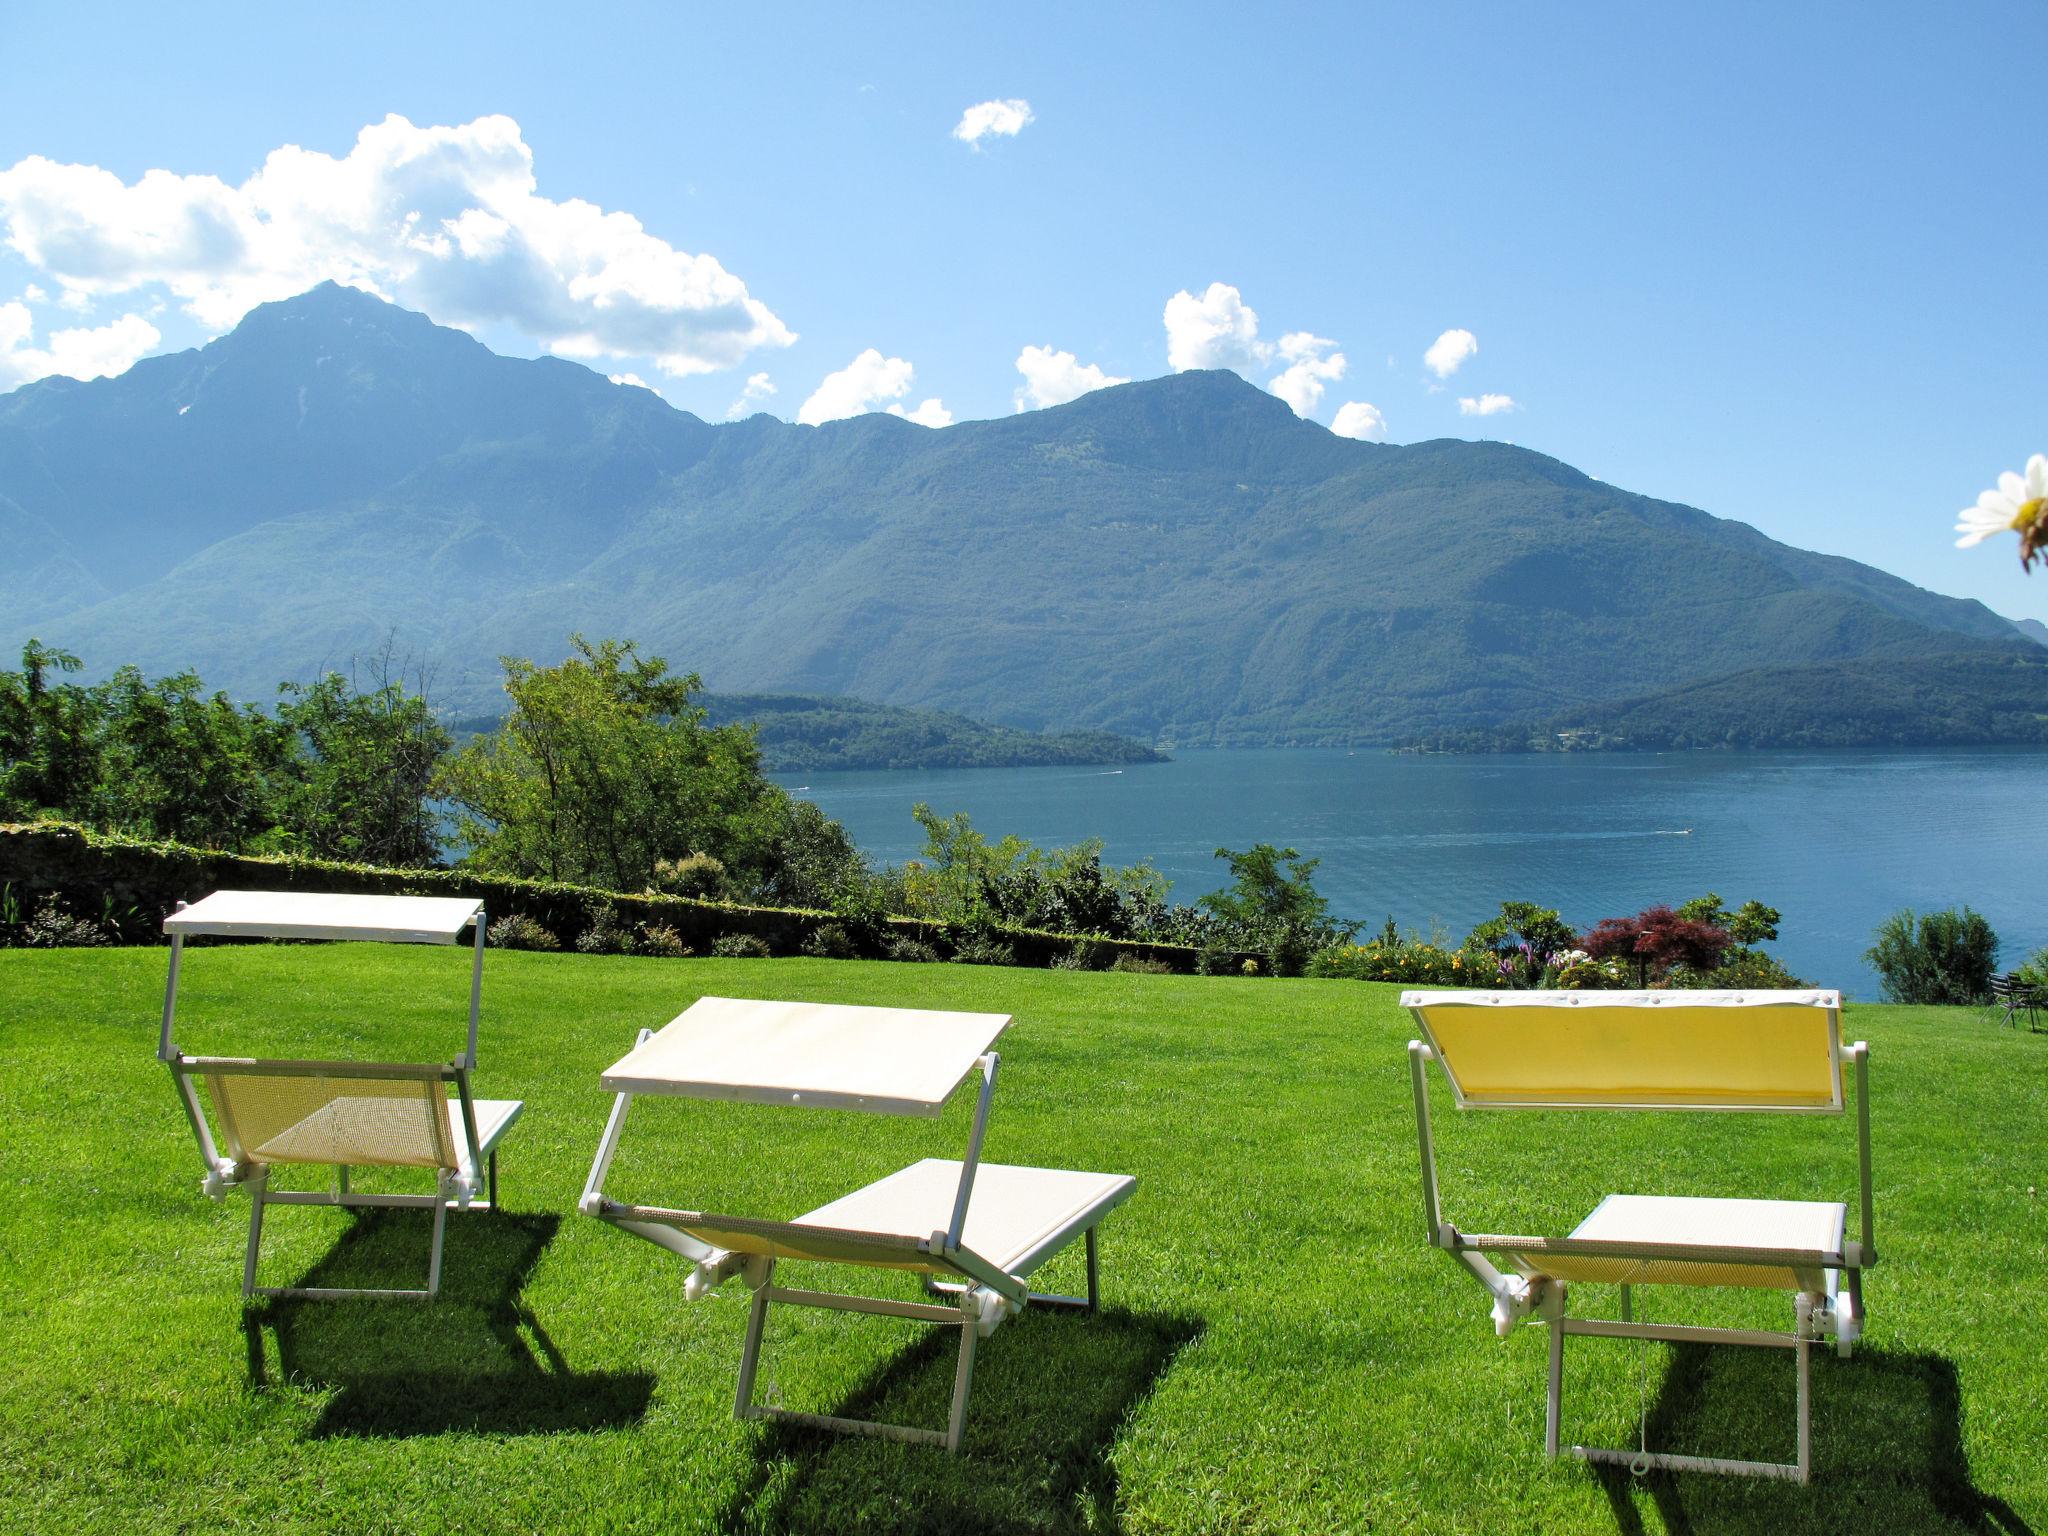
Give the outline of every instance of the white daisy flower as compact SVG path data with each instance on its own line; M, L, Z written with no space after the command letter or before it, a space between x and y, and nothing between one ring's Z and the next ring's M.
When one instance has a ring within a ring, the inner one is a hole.
M2002 531L2016 531L2024 533L2048 511L2048 455L2036 454L2029 459L2024 477L2011 472L2002 473L1997 487L1982 493L1974 506L1961 510L1956 528L1958 548L1969 548Z

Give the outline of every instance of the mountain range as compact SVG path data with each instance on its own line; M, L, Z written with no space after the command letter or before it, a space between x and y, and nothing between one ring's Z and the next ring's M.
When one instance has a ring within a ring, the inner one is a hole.
M883 414L806 427L764 416L714 425L570 361L500 357L469 336L355 290L329 284L256 310L218 340L90 383L50 377L0 398L0 643L38 637L81 654L92 668L185 669L249 699L386 644L431 663L438 698L461 711L494 708L500 654L559 659L569 632L633 638L722 693L831 695L948 711L1018 729L1106 730L1182 744L1381 743L1529 720L1628 718L1678 699L1704 740L1752 715L1797 722L1808 705L1856 721L1862 696L1915 740L2048 739L2048 650L1979 603L1940 596L1859 563L1781 545L1745 524L1615 488L1528 448L1455 439L1394 446L1341 439L1230 372L1193 372L1103 389L1062 406L934 430ZM1998 708L1964 707L1996 675Z

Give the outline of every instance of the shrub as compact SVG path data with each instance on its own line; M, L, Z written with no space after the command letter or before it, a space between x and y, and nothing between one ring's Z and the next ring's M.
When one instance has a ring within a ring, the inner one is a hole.
M773 955L767 942L752 934L736 932L721 935L713 943L710 953L719 958L747 958L766 959Z
M959 963L1007 966L1017 965L1017 957L1013 946L982 933L969 933L957 943L952 959Z
M693 952L675 928L666 924L643 925L636 948L640 954L655 958L680 959L691 957Z
M1089 971L1113 968L1109 946L1092 940L1083 939L1077 941L1051 961L1051 968L1072 971Z
M21 942L28 947L55 948L88 947L106 947L113 942L107 930L91 919L65 912L53 896L45 900L25 925Z
M2048 945L2035 951L2022 965L2016 974L2023 983L2034 988L2048 988Z
M835 922L828 922L819 925L806 936L801 945L802 954L816 958L837 959L852 959L856 950L845 926Z
M1717 966L1707 970L1694 970L1688 967L1674 968L1669 977L1670 985L1677 988L1726 990L1775 989L1801 989L1812 984L1791 973L1774 957L1757 948L1738 945L1725 953Z
M494 947L515 950L550 952L559 951L561 946L557 937L533 918L524 913L514 912L499 918L488 925L488 941Z
M907 963L936 963L941 958L937 949L927 942L907 935L898 935L890 940L885 947L885 955L890 960Z
M1201 945L1197 952L1195 967L1197 975L1211 976L1236 974L1238 970L1238 953L1228 945L1220 942L1211 942Z
M1172 967L1164 961L1134 953L1127 952L1119 955L1109 967L1110 972L1132 974L1162 975L1172 973Z
M727 871L723 862L710 854L694 853L675 860L661 859L654 864L650 888L658 893L703 899L715 899L727 893Z
M1909 908L1894 914L1879 926L1866 959L1878 974L1886 999L1894 1002L1920 1004L1964 1004L1985 1001L2000 941L1984 918L1966 906L1916 916Z
M620 954L633 952L632 933L620 920L615 909L606 902L594 906L590 923L574 942L577 952L588 954Z
M1463 955L1431 943L1395 939L1390 943L1384 935L1365 945L1334 945L1319 951L1309 960L1305 974L1317 977L1423 985L1470 985L1473 967ZM1490 972L1480 979L1492 981Z

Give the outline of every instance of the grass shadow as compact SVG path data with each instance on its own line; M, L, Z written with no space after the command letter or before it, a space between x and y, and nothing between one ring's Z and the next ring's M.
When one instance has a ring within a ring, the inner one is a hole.
M455 1432L527 1434L596 1430L637 1422L645 1413L655 1382L647 1373L575 1373L520 1297L528 1276L557 1232L559 1217L490 1211L449 1215L441 1291L436 1301L271 1299L245 1309L250 1378L258 1389L270 1384L264 1330L274 1334L278 1378L292 1384L334 1389L312 1431L313 1436L407 1437ZM432 1213L421 1210L359 1210L347 1234L295 1285L327 1287L418 1286L425 1272Z
M737 1536L873 1530L894 1533L1031 1533L1117 1531L1117 1475L1109 1453L1121 1424L1150 1395L1179 1352L1205 1331L1199 1318L1110 1310L1091 1316L1032 1309L981 1343L962 1452L770 1423L757 1441L753 1467L724 1513L719 1529ZM939 1326L875 1371L830 1411L843 1416L937 1427L944 1423L957 1355L957 1329Z
M1728 1530L1829 1531L1860 1523L1895 1531L1977 1533L1981 1536L2032 1536L2033 1528L2004 1501L1975 1487L1963 1442L1961 1390L1953 1363L1935 1354L1859 1350L1850 1361L1816 1349L1813 1376L1813 1483L1809 1486L1735 1476L1654 1473L1637 1480L1621 1467L1593 1466L1624 1536L1646 1530L1640 1503L1647 1499L1671 1536ZM1783 1351L1677 1345L1646 1427L1652 1449L1791 1461L1794 1457L1793 1371Z

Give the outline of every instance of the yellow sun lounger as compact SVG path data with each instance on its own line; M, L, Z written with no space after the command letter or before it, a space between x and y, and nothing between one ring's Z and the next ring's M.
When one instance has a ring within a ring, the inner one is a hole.
M734 1405L737 1419L767 1418L960 1449L977 1340L1030 1302L1095 1310L1099 1306L1097 1227L1136 1187L1131 1177L983 1163L980 1159L998 1066L992 1045L1009 1016L705 997L657 1033L643 1029L635 1048L602 1076L616 1097L579 1209L677 1254L691 1264L684 1295L694 1301L736 1275L753 1292ZM983 1081L964 1160L925 1159L793 1220L783 1221L617 1202L602 1191L633 1097L645 1094L933 1117L977 1066ZM774 1302L958 1325L961 1339L948 1427L941 1431L793 1411L752 1401L769 1308ZM773 1283L781 1261L833 1263L921 1274L926 1291L949 1302L920 1302L787 1287ZM1028 1277L1077 1237L1086 1242L1086 1297L1031 1291Z
M1797 1357L1797 1461L1783 1464L1572 1446L1578 1458L1632 1468L1724 1472L1810 1480L1810 1347L1831 1335L1845 1358L1863 1328L1861 1271L1874 1262L1866 1044L1839 1041L1839 994L1831 991L1685 992L1417 992L1402 995L1425 1038L1408 1043L1429 1240L1466 1266L1491 1292L1496 1329L1503 1338L1523 1319L1550 1328L1545 1453L1559 1455L1563 1344L1568 1335L1790 1347ZM1842 1114L1844 1063L1855 1066L1860 1196L1858 1237L1849 1239L1844 1202L1612 1194L1564 1237L1469 1234L1442 1217L1428 1103L1427 1062L1441 1065L1459 1108L1673 1110ZM1632 1320L1632 1288L1647 1285L1770 1288L1794 1294L1792 1331L1650 1325ZM1619 1321L1568 1317L1567 1290L1577 1282L1620 1285Z
M482 906L467 899L293 892L220 891L174 912L165 922L171 953L158 1055L171 1071L205 1166L204 1192L221 1200L237 1185L248 1190L252 1202L242 1288L245 1297L430 1299L439 1293L445 1214L450 1207L487 1209L496 1203L498 1143L520 1116L522 1102L473 1099L469 1081L476 1057L485 924ZM452 945L474 927L467 1051L450 1063L401 1063L187 1056L172 1040L184 944L192 936L373 941ZM255 1285L264 1211L267 1205L430 1208L434 1212L427 1284L424 1290L260 1287ZM360 1194L349 1188L350 1167L429 1168L437 1173L435 1194ZM334 1191L271 1191L268 1171L274 1164L320 1164L336 1168ZM202 1083L220 1134L217 1142L200 1101ZM488 1184L488 1202L473 1199Z

